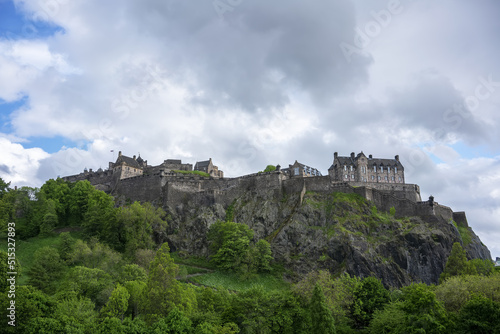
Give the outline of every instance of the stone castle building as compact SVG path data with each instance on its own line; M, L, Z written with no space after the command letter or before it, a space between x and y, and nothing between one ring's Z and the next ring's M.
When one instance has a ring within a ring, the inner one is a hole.
M332 166L328 170L330 177L335 181L358 182L385 183L405 183L404 174L404 168L401 163L397 154L394 159L387 159L373 158L372 155L367 156L362 152L356 155L353 151L349 157L338 156L338 152L335 152Z

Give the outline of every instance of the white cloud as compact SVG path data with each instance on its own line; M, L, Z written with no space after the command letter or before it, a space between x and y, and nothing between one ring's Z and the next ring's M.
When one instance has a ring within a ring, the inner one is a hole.
M24 149L22 145L13 143L5 137L0 137L0 155L2 159L0 163L0 177L13 185L26 186L41 185L45 180L37 179L35 175L40 166L40 161L45 158L49 157L49 154L39 148Z
M374 37L361 55L355 55L349 64L339 46L343 42L355 42L356 29L375 19L372 13L388 9L389 1L320 2L315 5L298 0L262 1L245 1L220 18L210 1L186 2L176 0L110 1L57 0L46 2L20 1L15 3L30 16L61 27L61 32L39 40L0 41L0 98L10 102L27 95L27 103L7 119L13 126L8 147L22 155L29 151L13 143L40 137L60 136L78 143L78 148L65 148L49 157L39 157L33 167L13 174L17 180L39 181L49 177L80 172L84 168L104 168L112 156L110 149L131 155L139 153L153 165L167 158L181 158L192 163L212 157L228 177L262 170L269 162L286 166L295 159L318 168L325 174L335 150L344 155L360 151L382 157L400 156L404 164L408 182L419 183L424 193L458 210L468 210L470 223L478 233L493 233L498 196L498 177L490 171L497 166L497 158L467 159L449 145L461 142L471 149L480 144L489 148L493 156L499 154L500 88L496 86L477 108L464 108L459 123L446 110L474 95L481 76L500 81L500 68L494 55L500 50L496 28L498 4L491 0L480 6L467 2L401 1L402 10ZM14 156L9 156L9 168L17 163ZM432 155L443 161L440 165L432 161ZM488 210L479 210L486 202Z

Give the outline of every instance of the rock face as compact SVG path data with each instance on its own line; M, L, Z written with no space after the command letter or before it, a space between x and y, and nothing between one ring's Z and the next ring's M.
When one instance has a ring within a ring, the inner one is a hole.
M438 216L408 217L396 219L397 214L381 213L373 204L357 194L303 192L290 193L273 191L261 192L248 192L237 198L227 207L217 204L201 206L188 201L175 207L165 207L170 216L167 240L172 250L183 251L196 256L208 256L207 232L210 226L218 220L230 220L248 225L255 233L255 241L264 238L271 243L274 258L283 263L290 279L298 279L312 270L327 269L333 274L347 273L361 277L376 276L387 286L399 287L414 282L437 283L449 255L454 242L460 242L466 250L469 258L491 259L490 252L468 226L464 215L457 218L459 225Z

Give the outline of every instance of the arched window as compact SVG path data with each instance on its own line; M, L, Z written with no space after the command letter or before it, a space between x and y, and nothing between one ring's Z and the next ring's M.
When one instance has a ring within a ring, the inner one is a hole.
M383 172L383 166L381 164L380 168L380 172Z
M392 168L388 167L388 173L390 173L391 169Z
M344 165L344 171L347 171L347 167L348 166Z
M373 167L373 172L376 172L377 170L377 168L375 164Z

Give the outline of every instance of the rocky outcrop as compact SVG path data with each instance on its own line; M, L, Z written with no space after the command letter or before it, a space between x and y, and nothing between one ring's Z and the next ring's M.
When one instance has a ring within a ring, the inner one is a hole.
M274 258L284 264L290 279L298 279L312 270L327 269L333 274L347 273L361 277L378 276L386 286L399 287L414 282L437 283L455 241L463 244L469 258L491 259L489 251L467 225L468 237L463 236L464 229L439 216L407 217L399 219L388 213L380 213L374 205L357 194L303 192L288 193L272 191L248 192L235 199L232 204L224 208L221 204L201 205L188 201L175 207L166 207L169 217L169 231L167 239L172 250L183 251L196 256L208 257L208 244L205 236L212 223L230 218L236 222L246 224L255 231L255 241L264 238L271 243Z

